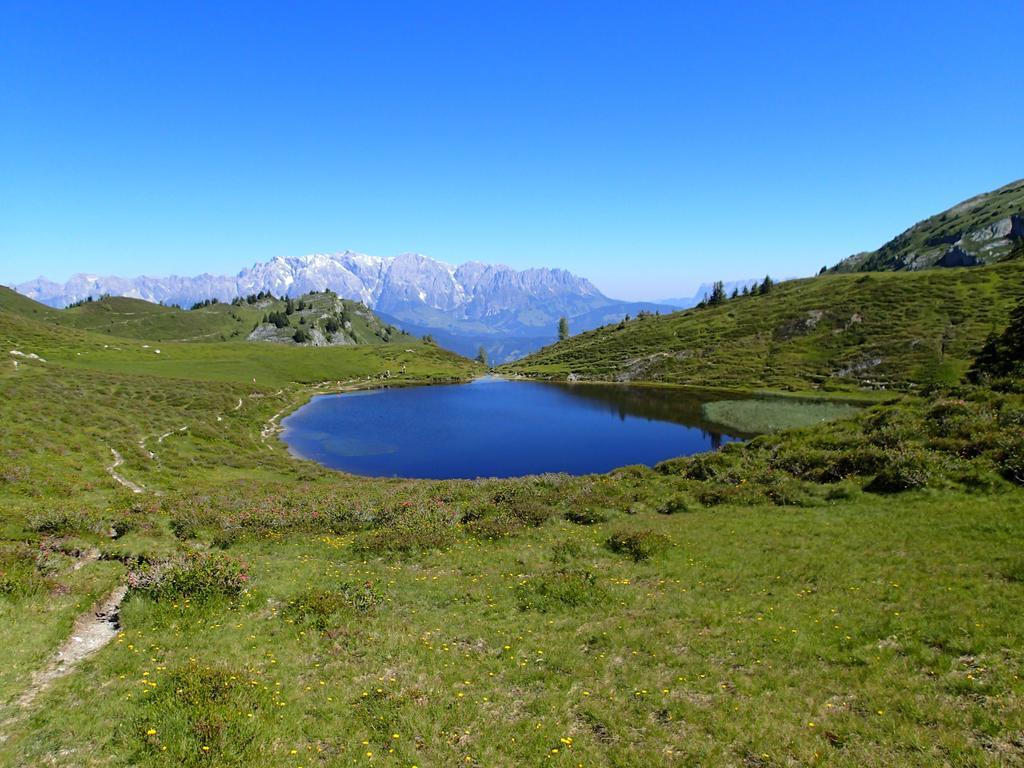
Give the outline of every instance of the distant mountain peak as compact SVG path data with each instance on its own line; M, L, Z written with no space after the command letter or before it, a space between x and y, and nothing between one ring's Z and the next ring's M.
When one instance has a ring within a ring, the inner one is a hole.
M300 256L276 256L265 262L257 262L233 275L211 275L126 278L80 273L61 285L42 277L16 287L19 292L50 306L63 306L103 293L186 307L209 298L225 301L265 291L277 296L296 296L329 288L345 299L356 300L407 325L476 340L517 338L523 342L516 350L528 351L554 339L559 317L580 318L577 330L601 317L604 322L627 304L606 297L590 281L563 269L546 267L517 270L505 265L471 261L455 266L413 251L382 257L345 250L332 253L313 253Z

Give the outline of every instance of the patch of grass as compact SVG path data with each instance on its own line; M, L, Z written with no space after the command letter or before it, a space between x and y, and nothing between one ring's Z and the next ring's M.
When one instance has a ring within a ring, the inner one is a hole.
M44 592L50 585L38 566L39 553L22 546L5 546L0 549L0 597L16 600Z
M607 593L599 583L595 574L586 569L562 567L554 570L526 577L516 586L516 596L521 609L549 612L570 608L594 606L603 603L607 598Z
M324 632L336 626L343 620L370 613L383 603L384 599L376 586L370 581L359 583L346 583L329 588L313 588L303 592L288 602L282 614L289 621Z
M706 420L746 433L762 434L809 426L855 415L860 409L856 406L845 403L822 401L807 401L773 398L755 398L757 399L715 401L704 404L703 411Z
M117 745L134 764L170 764L182 766L250 766L262 763L265 747L262 738L280 705L280 693L269 685L258 669L225 669L218 665L207 666L194 662L168 670L153 687L128 706L129 716L118 728Z

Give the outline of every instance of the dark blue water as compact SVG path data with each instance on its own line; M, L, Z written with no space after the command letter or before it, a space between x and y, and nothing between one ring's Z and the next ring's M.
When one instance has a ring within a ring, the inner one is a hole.
M317 397L283 421L283 438L294 454L332 468L364 476L391 476L440 479L449 478L504 477L551 472L578 474L604 472L627 464L653 464L668 458L711 450L734 437L703 421L700 406L708 399L682 390L596 385L561 385L485 378L467 384L387 389Z

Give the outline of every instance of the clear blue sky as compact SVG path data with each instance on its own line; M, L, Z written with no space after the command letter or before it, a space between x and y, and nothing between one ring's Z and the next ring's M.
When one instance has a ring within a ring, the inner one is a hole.
M0 283L14 284L41 274L61 280L78 271L130 275L235 271L257 260L346 248L381 255L415 250L454 264L473 259L522 266L562 266L589 277L607 294L628 299L685 295L705 279L807 274L852 252L873 248L925 215L1024 175L1023 2L797 2L449 2L269 3L43 2L24 0L0 5Z

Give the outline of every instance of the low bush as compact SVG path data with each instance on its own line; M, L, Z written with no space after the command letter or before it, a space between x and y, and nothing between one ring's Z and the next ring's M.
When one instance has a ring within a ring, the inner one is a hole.
M95 532L97 521L93 516L81 511L62 508L50 508L42 511L30 517L28 521L28 527L38 533L56 536L64 536L74 534Z
M465 524L466 531L472 536L490 541L494 541L514 534L524 527L521 521L505 513L496 513L488 516L474 518Z
M548 612L565 607L578 607L593 606L599 604L607 599L607 593L590 571L576 568L560 568L549 572L526 578L516 588L516 596L520 609Z
M383 509L376 522L376 528L356 541L353 546L355 551L376 554L410 554L415 552L446 548L454 543L458 535L458 513L442 502L403 503Z
M197 601L217 596L235 597L246 588L249 579L244 564L237 560L221 554L196 552L188 552L168 559L151 563L144 563L128 574L127 583L132 591L157 601L176 600L186 598Z
M563 565L579 556L583 554L583 547L576 539L566 538L555 543L552 548L552 561L557 564Z
M304 592L289 602L282 612L282 616L288 620L324 632L335 626L347 616L369 614L384 602L383 597L371 581L360 583L345 583L331 589L315 588Z
M998 460L998 467L1001 474L1010 481L1020 485L1024 485L1024 433L1018 433L1005 439L999 450Z
M676 474L693 480L706 481L715 479L730 467L730 456L721 451L716 452L704 453L682 458L669 460L658 464L655 469L660 472L671 475Z
M866 490L875 493L894 493L926 487L932 477L933 467L926 453L915 449L889 451L886 461L874 479L866 486Z
M625 530L612 534L606 541L606 546L613 552L627 556L635 562L645 561L667 549L670 542L664 535L644 530Z
M608 514L602 510L588 507L566 511L563 516L567 521L580 525L592 525L605 522L608 518Z
M659 504L656 509L657 513L663 515L670 515L689 512L693 509L692 501L687 497L681 494L677 494L665 500Z
M211 546L223 550L227 550L237 542L241 536L241 531L236 528L224 528L215 532L211 538Z
M198 534L198 523L196 519L193 515L186 513L180 513L175 515L171 518L169 523L171 531L176 538L182 541L192 540L196 538Z

